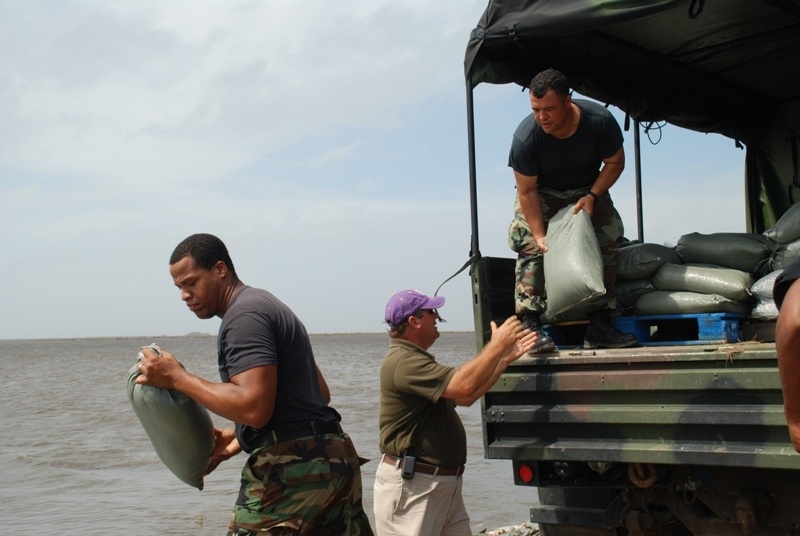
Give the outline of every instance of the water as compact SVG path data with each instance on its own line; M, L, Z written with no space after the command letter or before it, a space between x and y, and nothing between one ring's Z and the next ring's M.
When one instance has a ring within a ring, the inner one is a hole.
M215 337L209 336L48 340L0 340L0 375L4 379L0 395L0 526L17 530L103 536L113 531L139 535L224 535L236 493L244 454L232 458L207 477L202 492L181 482L159 461L126 396L126 379L140 346L155 342L175 354L190 371L217 382ZM343 428L351 435L360 455L372 460L362 467L365 507L372 521L372 487L379 458L377 412L379 367L388 345L387 334L335 334L311 336L317 361L331 389L332 405L341 413ZM480 405L478 401L470 408L458 408L468 434L468 460L463 494L474 532L525 522L530 505L537 501L535 489L513 486L510 461L484 459L480 419ZM440 362L456 366L475 355L474 334L445 332L431 349ZM225 420L215 416L217 426L230 426Z

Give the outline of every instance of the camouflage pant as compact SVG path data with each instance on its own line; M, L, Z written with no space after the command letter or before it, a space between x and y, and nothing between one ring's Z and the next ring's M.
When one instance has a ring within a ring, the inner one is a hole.
M545 280L542 254L521 211L519 197L515 201L515 216L509 228L509 247L519 255L516 262L515 309L517 314L532 312L544 313L546 309ZM621 218L613 205L610 196L607 192L595 206L592 221L598 240L604 264L604 282L607 294L585 307L587 312L597 310L605 306L615 308L615 294L619 245L624 230ZM549 221L561 208L573 205L586 193L586 188L563 191L540 188L539 192L542 208L542 214L546 229Z
M362 486L359 459L351 439L345 434L328 434L320 437L310 437L280 443L253 451L242 471L241 487L229 527L228 536L281 535L347 536L373 536L372 530L362 504Z

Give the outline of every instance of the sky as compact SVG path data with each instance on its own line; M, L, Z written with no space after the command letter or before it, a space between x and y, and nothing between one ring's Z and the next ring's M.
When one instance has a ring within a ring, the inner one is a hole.
M431 294L468 259L471 244L465 91L463 60L469 34L486 7L485 0L259 1L153 0L121 1L0 0L0 257L6 270L0 280L0 339L63 338L181 335L194 332L216 333L220 320L199 320L183 305L168 273L168 257L181 239L198 232L214 233L226 243L240 278L247 284L268 289L297 313L311 333L382 332L385 301L397 290L412 288ZM644 241L674 245L684 233L744 232L744 155L730 139L668 127L642 138ZM512 217L514 181L506 160L513 130L530 110L527 94L516 86L481 85L474 91L480 253L510 258L505 234ZM466 270L443 286L442 331L473 330L470 282ZM633 133L624 131L628 166L611 192L630 238L637 238Z

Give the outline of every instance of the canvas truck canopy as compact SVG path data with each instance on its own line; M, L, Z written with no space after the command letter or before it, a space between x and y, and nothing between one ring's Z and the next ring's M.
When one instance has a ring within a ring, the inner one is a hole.
M800 130L800 0L491 0L476 28L471 31L465 61L470 114L472 88L481 83L505 84L514 83L526 88L534 74L551 66L563 72L578 93L617 107L640 124L661 121L703 133L720 133L746 146L747 229L757 233L772 225L793 203L800 201L800 182L798 178L797 137Z

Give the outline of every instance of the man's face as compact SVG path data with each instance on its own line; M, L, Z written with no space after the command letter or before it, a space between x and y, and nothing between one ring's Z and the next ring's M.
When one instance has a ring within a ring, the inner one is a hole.
M193 257L187 256L170 266L170 273L175 284L181 292L181 298L198 318L205 319L212 318L218 314L224 287L224 275L226 271L226 265L220 260L212 269L205 269L198 267Z
M438 328L436 322L438 319L438 313L434 310L426 309L419 312L418 316L420 323L421 334L424 340L425 345L421 347L426 349L433 345L433 344L439 336Z
M552 90L548 90L543 97L539 98L535 97L533 93L530 94L531 107L536 121L545 133L552 135L562 130L567 124L571 102L571 96L561 97Z

